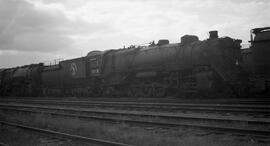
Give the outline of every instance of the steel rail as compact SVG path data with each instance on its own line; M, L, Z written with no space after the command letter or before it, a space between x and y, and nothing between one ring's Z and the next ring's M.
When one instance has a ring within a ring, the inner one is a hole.
M76 112L80 114L83 112L83 113L94 114L101 114L106 115L106 114L122 116L135 116L139 117L156 118L170 119L185 120L194 120L198 121L198 120L202 121L206 121L211 122L211 121L216 122L234 122L251 124L270 125L270 122L268 121L249 120L231 119L218 118L204 117L188 116L170 115L152 114L154 113L149 114L145 113L134 113L117 111L113 112L114 111L100 111L84 109L79 109L60 107L53 107L43 106L23 105L10 105L0 104L0 110L1 108L10 107L29 108L41 109L50 110L59 110L67 112Z
M16 127L33 131L41 132L43 133L55 135L72 139L74 139L89 142L93 144L96 144L106 146L129 146L131 145L119 143L105 140L92 138L82 136L78 135L70 134L56 131L45 129L43 129L35 127L28 126L16 123L13 123L4 121L0 121L1 124L3 124Z
M12 110L23 112L38 113L47 114L55 116L72 117L84 119L99 120L111 122L115 122L117 123L122 122L131 124L142 125L150 126L167 127L184 127L195 128L199 129L216 131L221 132L233 133L249 135L255 136L266 137L270 137L270 131L260 130L250 129L246 129L227 127L216 126L210 125L212 126L207 125L191 124L176 123L162 122L147 121L137 120L133 120L114 118L108 118L96 116L86 116L74 114L67 114L51 112L37 111L21 109L9 109Z
M223 108L236 108L241 109L239 108L265 109L270 110L270 105L261 105L245 104L247 105L240 104L236 104L218 103L152 103L134 102L117 102L99 101L68 101L50 100L18 100L14 101L11 102L16 102L16 103L20 102L25 103L23 102L30 103L50 103L67 104L86 105L100 104L105 105L105 104L114 105L125 105L148 106L159 106L177 107L181 106L196 107L204 107Z
M217 98L201 99L195 98L190 99L182 98L127 98L123 97L115 98L90 98L92 97L74 99L73 97L58 97L52 98L28 97L24 98L16 97L17 98L11 97L3 97L5 98L0 98L0 101L27 101L31 100L40 101L73 101L77 102L81 101L86 102L92 101L99 102L105 101L116 102L114 101L121 102L129 102L148 103L194 103L223 104L254 104L269 104L270 100L266 98L254 98L248 99L250 98L243 99L245 98L240 99L232 98L226 98L221 99Z
M155 110L176 111L179 110L185 111L208 112L220 112L239 113L246 113L265 114L270 114L270 110L260 109L251 109L249 108L243 109L219 108L218 106L216 107L202 107L196 106L192 107L186 106L178 107L174 107L166 106L168 107L160 106L146 106L128 105L123 105L103 104L89 104L79 105L75 103L65 104L67 103L62 103L58 102L60 103L49 103L52 105L70 106L81 107L88 107L86 108L93 107L101 107L118 108L137 109L142 110L140 109ZM44 103L42 104L40 103L36 105L43 105Z
M10 146L4 143L0 142L0 146Z
M270 109L268 109L268 107L260 109L253 109L249 107L241 108L240 109L236 108L226 107L222 107L222 105L217 105L210 107L206 105L202 106L195 104L190 105L174 106L168 106L148 105L145 104L141 105L135 105L129 104L131 105L125 104L113 104L109 102L104 104L102 103L86 103L78 102L81 104L79 104L75 102L60 102L58 101L46 103L36 102L38 101L34 102L30 102L31 103L34 103L38 105L43 104L59 105L72 106L89 107L98 106L114 108L126 108L141 109L160 110L178 110L193 111L216 112L221 112L240 113L247 113L266 114L270 114ZM14 102L17 103L29 103L29 102Z

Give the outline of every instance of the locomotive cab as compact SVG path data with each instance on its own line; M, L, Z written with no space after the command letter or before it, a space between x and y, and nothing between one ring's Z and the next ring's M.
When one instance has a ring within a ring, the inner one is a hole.
M90 69L88 71L88 75L91 76L99 76L101 73L101 68L102 56L102 52L100 51L92 51L88 53L87 56L87 65L88 67L86 68Z
M270 27L266 27L262 28L256 28L251 30L251 49L253 53L254 68L255 73L262 76L266 76L270 74L270 57L269 59L270 53Z
M255 85L256 91L262 92L267 91L269 92L270 90L270 43L270 27L264 27L262 28L256 28L251 30L251 49L253 57L253 67L255 75L253 80L255 81Z

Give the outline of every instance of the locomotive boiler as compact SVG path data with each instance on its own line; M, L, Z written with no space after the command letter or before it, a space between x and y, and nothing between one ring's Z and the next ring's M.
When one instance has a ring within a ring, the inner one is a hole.
M95 62L90 64L91 74L96 78L101 78L103 83L101 88L106 95L119 95L142 96L154 96L177 95L185 93L212 92L216 92L231 90L231 88L237 79L237 75L239 72L237 63L240 58L240 40L235 40L228 37L222 38L218 38L216 31L210 33L210 38L203 41L199 41L197 36L188 35L181 37L181 43L170 44L168 40L161 40L156 44L153 43L148 46L139 47L131 46L132 47L116 50L110 50L102 52L98 51L90 52L87 56L90 62Z

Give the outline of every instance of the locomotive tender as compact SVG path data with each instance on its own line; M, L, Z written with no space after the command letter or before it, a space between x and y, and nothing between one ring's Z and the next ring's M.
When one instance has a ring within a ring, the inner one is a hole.
M182 36L180 43L171 43L167 40L159 40L157 44L152 43L148 46L132 46L125 48L115 50L97 51L91 51L86 56L69 60L62 61L55 65L46 66L42 63L13 68L3 69L0 70L0 94L3 96L13 95L14 96L79 96L118 96L153 97L178 96L190 94L211 95L224 95L239 94L253 87L253 92L269 90L269 78L270 63L269 56L270 27L253 29L253 33L255 37L251 39L251 47L243 51L240 46L241 40L237 40L227 37L219 38L217 31L211 31L208 39L201 41L197 36L189 35Z

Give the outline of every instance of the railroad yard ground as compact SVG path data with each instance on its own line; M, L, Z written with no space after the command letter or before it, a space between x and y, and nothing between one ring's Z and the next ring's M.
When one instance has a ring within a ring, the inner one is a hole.
M251 100L244 100L235 105L222 102L217 104L224 108L225 112L215 106L217 111L202 108L202 111L191 109L191 103L187 99L184 103L187 109L183 109L180 105L175 105L178 109L171 109L171 107L162 106L153 104L150 99L146 99L150 104L146 105L137 103L128 99L122 99L124 103L128 103L128 105L122 107L115 99L106 100L106 104L100 99L93 102L96 104L91 104L91 101L82 103L80 99L70 98L70 101L74 100L74 105L68 104L64 102L58 105L57 102L43 102L38 103L38 99L34 102L23 102L15 101L4 102L4 99L1 99L1 109L0 113L1 121L6 121L67 133L73 134L131 145L150 145L154 146L158 145L162 146L166 145L173 146L183 145L190 146L204 145L211 146L229 146L233 145L248 146L258 145L259 146L270 145L270 136L257 134L236 132L214 130L189 126L183 126L186 124L224 126L230 125L234 128L238 128L267 132L269 131L269 103ZM94 145L78 141L65 140L51 140L51 135L46 135L34 134L28 131L1 124L1 128L0 141L8 145L45 145L52 141L49 145ZM151 122L176 123L185 124L181 126L170 126L146 123L141 122L140 124L130 120L138 120ZM143 114L154 115L183 116L177 119L168 119L156 116L152 116L144 117ZM248 104L256 113L248 112L246 113L242 112ZM225 107L229 105L235 108L240 107L237 112L231 112ZM221 121L217 119L236 119L239 121ZM167 103L177 104L171 98ZM206 118L198 121L194 117ZM94 113L87 113L86 110L95 111ZM166 102L155 101L160 104L165 104ZM75 109L75 111L63 110L64 109ZM197 101L198 108L202 102ZM151 106L156 109L150 111ZM210 122L207 118L213 118ZM112 113L101 113L110 111ZM76 110L81 111L80 115ZM185 117L192 117L191 120ZM244 122L249 120L249 124ZM134 106L138 104L139 108ZM162 108L157 110L159 106ZM266 112L259 113L264 110Z
M80 142L76 141L72 141L68 139L54 137L49 135L41 134L18 128L15 127L2 125L0 128L1 132L0 137L0 142L7 145L14 146L76 146L87 145L87 143Z

